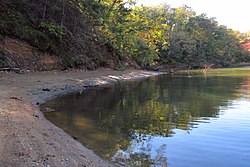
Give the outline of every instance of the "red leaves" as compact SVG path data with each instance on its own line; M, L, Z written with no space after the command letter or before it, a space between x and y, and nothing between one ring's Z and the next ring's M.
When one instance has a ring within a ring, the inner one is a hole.
M244 50L250 50L250 42L249 43L245 43L241 45L246 49Z

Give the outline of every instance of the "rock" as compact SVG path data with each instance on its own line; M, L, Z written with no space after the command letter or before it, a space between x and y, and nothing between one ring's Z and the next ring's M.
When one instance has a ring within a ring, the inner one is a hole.
M51 90L47 88L43 88L42 91L49 91Z

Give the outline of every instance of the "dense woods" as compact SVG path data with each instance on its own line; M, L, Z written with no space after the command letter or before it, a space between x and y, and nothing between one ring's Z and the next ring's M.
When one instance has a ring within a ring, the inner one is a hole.
M168 4L155 7L137 6L135 0L56 0L52 1L46 0L40 0L36 1L30 0L2 0L0 3L0 38L10 37L24 40L41 51L50 53L62 58L65 67L76 67L94 69L100 66L111 66L118 69L121 69L131 65L145 67L154 66L152 67L183 68L195 68L224 67L250 61L250 56L248 50L243 47L246 45L249 35L240 33L218 24L215 18L209 18L204 14L198 15L189 6L184 6L177 8L172 8ZM5 60L7 55L3 50L5 49L0 47L0 63Z

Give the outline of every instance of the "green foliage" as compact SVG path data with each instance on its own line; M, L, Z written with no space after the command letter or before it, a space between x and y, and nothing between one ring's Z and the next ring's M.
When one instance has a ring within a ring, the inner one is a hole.
M139 65L143 67L148 65L153 62L154 62L155 59L157 59L155 52L150 48L149 47L145 41L138 39L137 44L136 42L137 49L136 47L137 54L133 57Z
M99 44L101 36L97 29L93 27L92 22L93 18L91 16L87 15L83 8L78 1L70 1L72 0L64 1L59 0L51 1L47 0L41 1L36 1L28 0L24 1L6 0L2 0L0 7L0 28L2 36L9 36L21 39L27 41L33 46L44 52L49 52L57 55L63 58L65 66L87 68L92 69L104 64L103 61L107 55L102 54Z
M208 18L205 14L197 15L190 7L184 6L177 8L171 8L170 6L166 5L154 7L133 7L126 5L132 1L106 1L85 1L85 5L92 8L91 13L97 21L95 26L101 31L106 39L105 43L109 43L123 56L128 56L133 58L141 66L147 66L153 64L157 61L163 64L173 64L177 66L184 63L186 67L193 68L203 68L211 65L218 66L228 66L240 62L249 60L249 54L245 53L240 43L239 35L223 26L219 26L217 22L214 18Z
M41 22L39 26L39 28L45 29L47 31L53 35L58 38L61 38L66 35L67 31L67 28L65 26L56 24L57 23Z
M160 53L160 61L164 64L174 64L178 66L178 64L184 64L190 68L201 68L206 67L212 65L221 67L222 66L228 66L240 62L247 61L249 55L244 51L241 45L239 35L235 32L229 29L224 26L219 26L217 22L214 18L209 18L204 14L200 15L196 15L189 7L183 6L183 7L171 9L167 8L168 14L166 17L167 21L171 27L169 32L170 36L169 41L169 46L165 46L159 45Z
M59 0L51 1L47 0L41 1L24 0L26 1L4 0L0 2L0 34L7 36L13 36L25 40L42 51L51 52L63 57L67 66L87 67L94 68L97 66L107 66L106 54L101 50L108 50L112 47L112 54L118 62L123 62L132 59L136 61L142 67L153 65L157 63L176 66L183 64L189 68L201 68L212 65L223 67L238 63L249 61L250 55L241 45L249 36L226 28L225 26L220 26L214 18L208 18L205 14L197 15L190 7L184 6L177 8L172 8L167 5L153 7L135 6L135 0L83 0L75 1L71 0L63 1Z
M4 31L0 32L4 35L17 37L21 39L25 40L42 51L49 51L55 53L61 53L60 49L61 49L54 38L52 38L45 33L39 30L25 15L20 12L16 11L9 11L8 15L3 15L1 19L3 20L0 24L0 28Z

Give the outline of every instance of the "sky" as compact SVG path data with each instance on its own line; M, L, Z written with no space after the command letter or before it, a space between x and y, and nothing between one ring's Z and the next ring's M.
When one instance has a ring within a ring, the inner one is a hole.
M172 7L176 7L180 6L184 4L190 7L198 14L206 13L208 17L215 17L219 24L227 26L229 28L239 31L243 33L250 31L250 0L138 0L138 5L142 4L146 6L150 6L157 5L164 3L168 4Z

